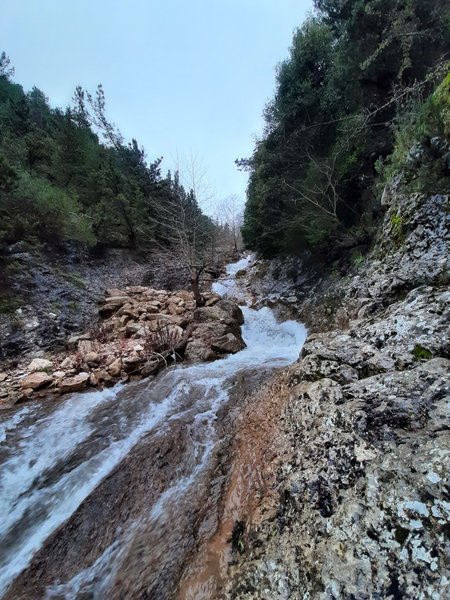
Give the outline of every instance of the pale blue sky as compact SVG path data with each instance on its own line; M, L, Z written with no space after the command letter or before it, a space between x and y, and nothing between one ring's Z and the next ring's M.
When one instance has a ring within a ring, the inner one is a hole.
M77 84L94 91L98 83L102 82L107 98L108 114L128 140L133 136L145 147L149 159L164 155L164 171L169 168L176 154L194 154L203 166L218 201L231 194L245 195L246 175L238 172L233 162L235 158L251 156L255 135L262 133L262 108L273 93L275 64L287 56L294 28L301 24L312 5L312 0L164 0L76 0L2 0L0 28L0 50L6 50L16 70L15 79L27 89L35 85L44 91L53 105L66 107Z

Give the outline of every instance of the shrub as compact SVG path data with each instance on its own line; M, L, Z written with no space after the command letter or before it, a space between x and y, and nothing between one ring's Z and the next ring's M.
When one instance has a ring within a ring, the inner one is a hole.
M430 351L419 344L416 344L412 352L416 360L428 360L432 358L432 354Z
M162 353L168 351L173 351L179 341L176 331L163 321L157 321L157 330L151 330L145 327L145 335L142 341L142 344L147 355L155 353Z
M424 101L419 94L409 99L398 113L395 129L395 141L393 153L385 160L379 159L376 166L382 180L382 185L390 183L396 175L401 174L401 185L407 192L448 193L450 186L450 74L449 72L431 95Z

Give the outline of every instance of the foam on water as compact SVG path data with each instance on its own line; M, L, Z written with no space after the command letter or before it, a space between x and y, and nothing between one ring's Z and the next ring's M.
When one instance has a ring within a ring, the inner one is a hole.
M254 260L254 255L247 255L247 256L234 263L229 264L226 269L226 276L220 280L213 283L212 286L212 290L216 293L222 296L228 296L237 299L244 299L244 295L240 289L238 284L235 279L236 274L240 271L248 267Z
M0 445L4 443L6 440L8 433L15 430L20 423L28 416L33 412L32 407L26 406L20 410L15 413L12 417L0 423Z
M146 434L160 427L168 427L172 420L189 414L193 446L189 473L183 475L164 492L150 510L149 519L166 519L165 512L172 498L180 498L207 465L215 446L215 422L218 410L228 400L227 381L238 373L261 366L280 367L292 363L298 356L306 337L306 327L293 321L278 323L269 307L255 310L243 306L245 320L242 333L247 346L243 351L212 363L176 367L166 371L153 382L128 385L123 391L121 386L106 390L74 395L64 400L49 413L28 426L26 419L32 409L26 406L0 425L0 440L8 447L8 432L14 431L15 439L8 449L7 458L0 467L0 596L26 566L51 533L73 515L80 505ZM51 597L75 598L81 590L91 592L93 598L104 598L105 572L112 573L128 537L132 535L130 531L122 536L121 545L116 541L88 568L79 573L67 583L49 587L48 592ZM233 278L236 273L250 264L254 257L249 256L227 267L229 280L214 284L214 291L235 297L239 289ZM193 405L189 398L196 398Z

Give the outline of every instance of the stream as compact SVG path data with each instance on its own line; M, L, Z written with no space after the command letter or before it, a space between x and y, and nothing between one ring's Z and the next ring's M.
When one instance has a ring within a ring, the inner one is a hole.
M253 310L244 305L243 337L248 347L240 352L211 363L173 366L154 379L98 391L76 394L54 401L34 402L0 418L0 556L0 597L7 599L88 599L143 598L163 600L176 597L177 583L185 570L187 557L217 528L217 509L224 481L233 421L239 413L239 399L256 385L260 374L267 374L296 360L306 337L305 326L292 321L277 322L270 308ZM245 258L228 266L227 279L214 283L214 291L244 301L235 273L247 266L252 258Z

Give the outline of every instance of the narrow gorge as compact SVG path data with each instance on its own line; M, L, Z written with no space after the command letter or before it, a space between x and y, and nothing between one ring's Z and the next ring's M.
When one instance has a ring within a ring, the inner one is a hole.
M228 266L227 275L213 286L214 292L242 304L244 349L213 362L172 366L153 378L95 391L33 401L2 414L0 483L2 488L1 587L4 599L159 598L304 598L445 597L449 591L447 572L450 512L448 486L450 442L449 313L450 295L447 278L449 254L448 197L404 196L393 190L386 197L386 216L370 257L343 277L327 279L296 264L296 281L291 276L294 263L256 260L252 254ZM392 214L401 214L408 226L401 244L391 237ZM309 333L300 322L306 310L314 316Z
M450 0L293 0L286 2L82 2L2 2L0 60L0 600L450 600Z

